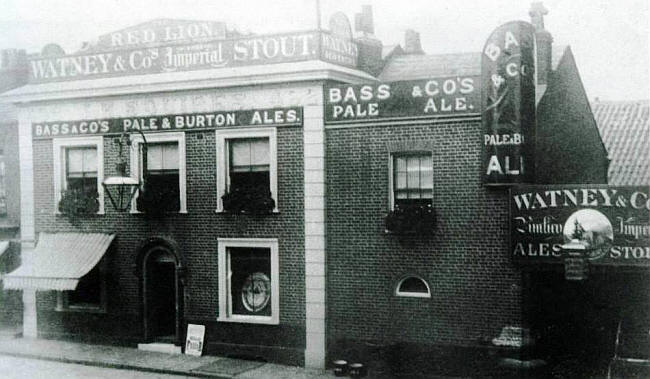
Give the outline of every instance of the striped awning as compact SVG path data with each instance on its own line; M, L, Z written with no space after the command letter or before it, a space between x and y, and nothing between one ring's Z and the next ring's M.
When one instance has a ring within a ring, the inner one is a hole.
M0 241L0 256L1 256L8 250L9 246L9 241Z
M114 238L115 234L91 233L40 233L38 244L32 252L25 252L23 262L16 270L3 276L4 289L66 290L74 290L80 279L96 266L107 250Z

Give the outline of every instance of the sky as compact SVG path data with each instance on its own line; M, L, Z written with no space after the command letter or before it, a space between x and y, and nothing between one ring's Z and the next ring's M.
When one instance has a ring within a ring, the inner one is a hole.
M58 43L68 54L78 50L82 42L91 40L103 34L157 18L169 18L224 21L229 28L261 34L315 29L317 24L317 0L10 0L0 0L0 48L22 48L31 53L38 52L48 43ZM637 100L650 98L649 0L545 0L544 5L550 12L545 18L545 27L553 36L555 45L571 45L583 83L590 99L613 100ZM329 18L335 11L343 11L353 23L355 13L360 12L362 4L372 4L376 36L386 45L402 44L405 29L413 29L420 32L423 49L430 54L480 51L489 35L497 26L512 20L529 20L530 1L509 0L319 0L322 26L327 26Z

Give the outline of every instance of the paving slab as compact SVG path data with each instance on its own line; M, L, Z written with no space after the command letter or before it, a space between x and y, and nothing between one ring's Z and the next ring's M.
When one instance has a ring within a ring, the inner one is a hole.
M280 378L315 379L334 378L333 374L322 370L311 370L300 367L288 366L214 356L206 356L198 357L186 355L172 354L138 350L134 348L91 344L54 340L23 338L0 338L0 355L6 355L96 366L126 369L189 376L215 378Z

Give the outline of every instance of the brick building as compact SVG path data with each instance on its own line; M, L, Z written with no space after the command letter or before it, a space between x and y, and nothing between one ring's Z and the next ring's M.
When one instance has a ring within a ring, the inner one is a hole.
M17 179L20 175L18 155L18 124L15 105L9 104L0 104L0 274L9 272L18 267L20 251L18 242L20 221L20 187ZM27 58L25 51L13 49L0 50L0 93L19 87L25 84L27 80L26 62ZM5 328L12 330L20 323L22 310L19 291L1 291L0 296L0 329Z
M395 356L400 373L425 363L433 353L445 363L423 369L461 373L488 369L491 359L486 344L506 326L528 326L529 289L537 283L528 272L514 263L509 252L509 186L485 184L485 145L511 145L513 155L488 164L488 171L514 176L534 171L532 184L607 183L607 154L597 129L569 47L553 47L539 9L531 11L534 24L522 23L537 43L535 91L530 99L534 110L520 118L536 119L536 136L526 140L534 155L520 153L521 135L506 143L496 134L484 136L482 54L425 55L416 32L408 31L405 45L386 52L374 35L368 7L359 17L357 38L353 38L347 21L338 13L332 30L265 36L243 36L218 23L157 20L101 36L96 43L68 56L52 44L30 61L31 83L2 97L18 107L22 200L23 266L3 278L7 286L23 289L25 335L130 344L164 343L182 347L188 323L206 325L204 353L242 356L321 368L329 358L360 359L377 369ZM138 182L139 190L125 212L119 212L102 183ZM404 221L400 209L416 209L422 220L413 234L395 232ZM461 362L471 356L473 365Z

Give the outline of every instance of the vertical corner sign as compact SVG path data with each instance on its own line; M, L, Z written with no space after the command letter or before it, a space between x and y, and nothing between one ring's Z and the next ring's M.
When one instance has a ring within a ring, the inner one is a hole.
M482 181L484 185L507 185L521 183L532 183L534 178L535 115L535 30L531 24L521 21L513 21L500 26L489 36L482 53L481 73L482 89L482 123L483 135Z

